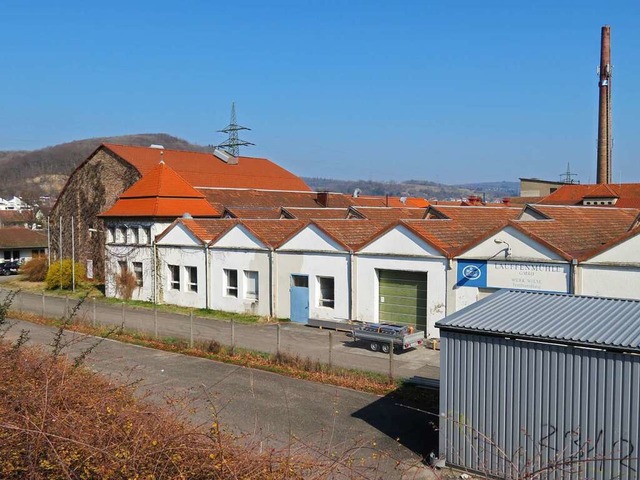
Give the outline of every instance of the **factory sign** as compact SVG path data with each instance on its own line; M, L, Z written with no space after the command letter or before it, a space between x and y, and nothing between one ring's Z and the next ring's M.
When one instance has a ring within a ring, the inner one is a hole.
M540 263L481 261L475 261L459 260L457 264L457 286L462 287L499 288L552 292L561 292L565 293L569 291L570 277L570 265Z

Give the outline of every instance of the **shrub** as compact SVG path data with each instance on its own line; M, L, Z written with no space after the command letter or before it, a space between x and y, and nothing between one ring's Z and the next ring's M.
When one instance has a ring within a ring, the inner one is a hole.
M132 272L127 269L124 269L117 275L115 280L116 284L116 289L117 295L121 298L125 300L131 300L133 292L137 286L137 281L135 276Z
M20 271L25 277L26 280L33 282L39 282L44 281L47 275L48 269L48 257L35 257L30 260L20 267Z
M61 262L57 261L52 263L48 271L46 278L46 287L49 289L54 289L58 288L65 289L70 289L72 286L72 262L70 259L66 259ZM83 280L86 274L85 267L79 263L75 263L75 271L76 285L79 280Z

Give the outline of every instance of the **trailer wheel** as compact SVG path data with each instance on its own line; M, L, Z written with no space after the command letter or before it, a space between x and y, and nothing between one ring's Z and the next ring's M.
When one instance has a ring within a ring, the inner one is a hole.
M370 342L369 345L370 350L375 352L379 351L380 347L380 345L376 342Z
M386 343L383 343L381 346L381 351L384 353L388 354L390 351L390 345Z

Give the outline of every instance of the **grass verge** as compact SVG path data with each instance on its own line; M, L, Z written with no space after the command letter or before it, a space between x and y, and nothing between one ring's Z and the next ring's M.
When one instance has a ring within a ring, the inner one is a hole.
M272 372L291 377L329 384L380 395L392 394L398 398L403 397L417 402L426 401L430 404L438 397L436 392L407 386L401 381L390 381L389 377L379 373L335 367L297 355L283 354L269 354L236 347L232 348L215 341L195 342L191 349L188 341L174 338L156 339L149 335L127 330L122 330L114 332L106 327L95 327L83 322L76 321L67 324L65 328L77 332L101 337L109 334L110 338L123 342L171 352L219 361ZM64 322L59 319L45 318L35 314L11 310L8 315L13 318L44 325L59 327Z

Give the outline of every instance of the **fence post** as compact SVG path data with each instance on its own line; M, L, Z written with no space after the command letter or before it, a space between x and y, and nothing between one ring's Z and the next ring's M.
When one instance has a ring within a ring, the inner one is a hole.
M277 328L276 335L276 340L277 354L280 354L281 342L281 330L279 322L276 327Z
M234 319L231 319L231 325L230 323L231 333L231 347L232 349L235 348L235 323Z
M94 296L92 299L92 325L95 329L96 325L97 316L96 313L96 300Z
M390 341L389 360L389 376L390 382L393 382L394 378L394 346L393 341Z
M330 331L329 334L329 367L331 368L333 365L333 332Z
M125 302L123 301L121 305L122 305L122 313L121 311L122 317L122 325L124 329L125 323L125 319L126 321L125 314Z
M45 304L45 292L43 289L42 296L42 316L44 319L46 311Z
M154 314L154 332L155 338L157 341L158 337L158 321L157 310L157 306L158 305L154 304L153 312Z
M190 311L189 315L190 319L190 348L192 349L194 345L193 334L193 311Z

